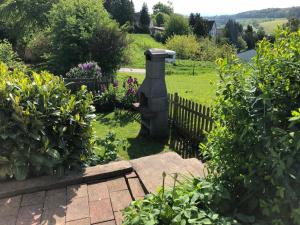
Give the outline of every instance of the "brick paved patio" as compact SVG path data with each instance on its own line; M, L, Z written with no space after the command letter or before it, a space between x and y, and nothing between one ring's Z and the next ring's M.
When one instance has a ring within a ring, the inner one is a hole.
M132 200L143 198L145 194L140 182L135 173L131 173L124 176L89 184L85 183L47 191L42 191L0 199L0 225L40 225L89 225L93 224L102 225L121 225L122 217L121 210L128 206Z
M73 172L62 177L48 176L32 178L24 181L12 181L0 183L0 225L89 225L93 224L102 225L122 225L122 210L129 205L131 201L143 198L148 193L155 192L162 183L162 171L168 174L179 173L185 175L192 175L200 177L205 176L204 164L196 159L183 159L177 154L173 152L160 154L146 157L130 161L121 161L87 168L80 172ZM173 185L172 179L168 177L165 182L166 186Z

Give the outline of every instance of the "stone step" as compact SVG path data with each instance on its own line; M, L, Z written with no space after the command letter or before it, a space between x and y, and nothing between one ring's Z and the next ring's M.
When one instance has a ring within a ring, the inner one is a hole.
M173 187L174 179L171 177L176 173L181 174L185 176L191 176L204 177L204 164L196 159L190 159L186 160L180 157L177 153L173 152L164 153L150 156L149 156L133 160L130 161L135 171L139 177L143 184L145 188L149 193L153 193L157 191L160 186L161 188L163 180L162 177L163 171L168 175L165 180L165 186L169 187Z

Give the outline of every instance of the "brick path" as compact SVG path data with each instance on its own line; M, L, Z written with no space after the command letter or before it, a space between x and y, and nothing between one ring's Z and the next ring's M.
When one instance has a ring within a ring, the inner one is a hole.
M121 225L122 221L122 210L129 205L132 200L143 198L145 194L139 180L134 172L127 174L125 176L119 177L113 179L90 184L84 183L63 188L31 193L8 198L0 199L0 225L88 225L94 224L101 225Z

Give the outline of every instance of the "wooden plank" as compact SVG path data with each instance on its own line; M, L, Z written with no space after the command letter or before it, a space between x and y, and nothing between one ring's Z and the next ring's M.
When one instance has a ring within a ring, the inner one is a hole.
M191 116L192 110L190 111L188 111L187 124L187 132L190 133L191 129L190 131L191 123ZM191 102L189 99L188 104L188 108L192 109L191 108Z
M206 119L205 130L206 131L208 132L209 130L209 121L210 123L209 119ZM206 114L209 118L210 113L210 109L208 106L206 113Z
M198 118L196 113L198 112L198 103L196 103L195 106L194 123L193 131L194 129L193 133L194 131L194 138L198 137L197 136L197 126Z

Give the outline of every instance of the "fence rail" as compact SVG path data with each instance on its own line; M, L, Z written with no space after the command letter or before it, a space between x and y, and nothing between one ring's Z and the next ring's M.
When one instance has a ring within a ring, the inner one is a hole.
M193 141L202 141L204 132L209 132L213 129L213 124L212 113L210 107L205 106L186 99L179 96L177 92L174 94L169 94L169 117L171 125L182 135Z

